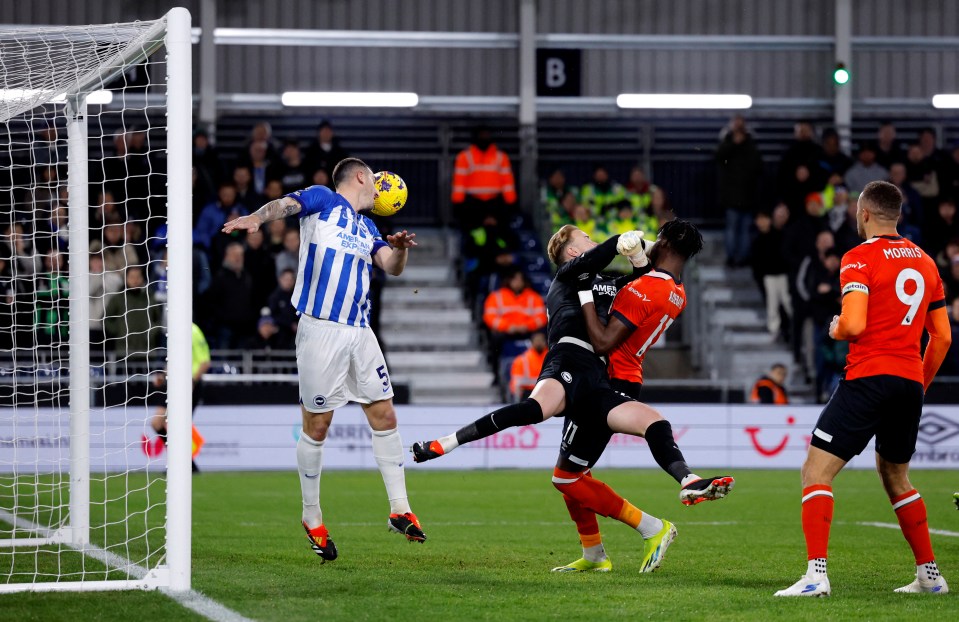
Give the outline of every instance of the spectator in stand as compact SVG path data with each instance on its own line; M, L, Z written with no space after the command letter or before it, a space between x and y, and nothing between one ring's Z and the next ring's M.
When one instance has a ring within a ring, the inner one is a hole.
M919 147L924 161L927 161L934 170L941 174L940 167L947 159L945 153L937 147L937 137L934 129L928 127L920 130L918 137L917 143Z
M244 266L252 279L253 285L252 298L255 308L262 308L268 304L268 298L275 288L277 280L277 273L274 259L265 245L265 236L263 230L257 230L256 232L248 233L245 240Z
M155 304L148 289L143 270L140 266L131 266L125 272L125 289L112 296L107 303L104 325L107 341L107 350L113 351L122 356L138 358L144 358L159 345L163 330L161 322L162 308L160 304Z
M16 287L10 267L13 260L12 251L9 245L0 240L0 351L12 352L16 345L14 328L17 322L15 317Z
M652 198L651 202L652 210L652 217L656 219L656 232L664 224L676 218L668 196L662 187L654 185L652 188Z
M271 124L265 121L262 121L255 124L251 129L250 138L244 147L248 149L250 145L256 142L262 142L266 143L267 149L266 158L272 161L277 161L280 146L273 136L273 132Z
M895 162L890 167L888 180L899 188L903 196L902 215L906 224L923 230L927 216L924 215L921 197L909 182L906 166L901 162Z
M284 192L288 193L308 186L307 169L299 143L295 139L290 139L285 142L280 163L278 167L277 175L282 184Z
M255 191L252 182L252 173L250 167L242 164L236 167L233 172L232 178L237 197L235 201L250 210L256 210L265 203L263 195Z
M581 190L580 201L585 206L599 219L605 218L607 209L627 199L625 186L611 179L607 169L602 163L594 166L592 179L590 183L584 185Z
M810 370L815 369L815 357L817 341L816 325L814 316L813 299L818 283L817 278L824 270L826 252L834 249L835 239L829 228L819 231L814 240L814 252L802 258L795 280L795 294L792 298L794 311L794 341L798 346L799 361L805 374L809 375Z
M908 179L913 188L918 192L922 200L924 213L930 213L934 211L940 192L938 172L933 164L932 160L924 157L922 149L919 145L910 145L906 153L906 166Z
M845 176L845 182L850 191L858 194L869 182L886 180L889 176L889 171L877 163L875 147L869 142L860 147L856 163L847 170Z
M759 286L766 304L766 327L773 340L782 337L788 341L783 333L782 315L785 311L788 320L792 315L792 304L788 276L788 264L783 252L784 242L784 230L789 214L786 205L781 203L774 208L772 216L764 212L757 213L755 222L758 233L752 244L751 255L753 275Z
M771 366L768 372L757 380L752 389L750 396L750 402L757 404L774 405L789 405L788 395L784 386L788 372L787 368L784 364L776 363Z
M250 144L248 153L249 157L248 163L252 176L252 181L253 189L257 194L262 195L264 191L267 181L278 176L277 168L273 161L268 157L268 147L266 141L255 141Z
M541 190L541 202L545 208L550 220L553 230L557 230L564 225L572 223L570 212L564 207L565 203L572 202L573 206L578 201L579 189L567 184L564 172L559 168L551 173Z
M96 241L90 244L89 267L89 294L90 298L89 309L90 331L90 341L94 346L99 347L104 343L105 336L103 324L107 302L112 295L120 291L124 285L124 273L106 271L102 254L100 252L100 243Z
M957 209L955 201L947 198L939 202L938 208L935 215L931 219L931 225L928 229L928 233L925 239L927 243L925 249L931 256L935 257L943 251L949 241L959 237L959 219L957 219Z
M942 364L938 373L941 376L959 376L959 297L956 297L949 306L951 323L952 344L945 359Z
M651 204L652 200L652 186L644 170L640 166L635 166L630 171L628 181L625 188L628 201L632 206L637 216L644 214L650 214L652 210Z
M959 297L959 255L952 255L950 258L950 263L943 276L943 280L948 302L952 301Z
M214 197L214 193L213 188L208 189L202 186L198 173L197 168L193 166L192 171L192 225L194 228L202 210ZM91 228L97 228L93 215L91 213Z
M890 122L886 121L881 124L877 132L876 161L883 167L891 170L892 165L896 163L903 163L905 160L905 155L896 140L896 130L894 125Z
M312 184L329 187L333 189L331 176L327 170L323 168L317 168L312 174Z
M212 346L221 349L241 349L249 347L252 343L256 327L259 308L253 305L253 281L244 266L244 246L239 242L234 241L227 244L222 261L222 267L213 279L207 296L210 301L211 317L214 329L206 333L215 336L209 340Z
M545 328L547 320L544 299L530 286L525 274L515 266L505 271L503 280L504 286L488 295L484 304L483 320L490 333L491 356L494 362L499 360L503 344L508 340L527 339L531 333Z
M290 270L297 271L299 258L300 236L298 229L289 228L285 230L283 241L283 250L275 256L275 278L278 278L281 273L286 270Z
M95 205L92 207L89 218L89 225L92 230L102 229L108 218L114 217L120 221L124 220L124 216L121 207L115 199L113 193L108 190L102 190L96 194ZM198 212L194 217L198 216Z
M837 175L840 181L844 176L847 170L853 165L853 161L849 156L842 152L838 132L832 128L827 128L822 135L822 157L820 161L820 168L827 181ZM839 183L838 180L832 183Z
M510 371L509 393L513 403L518 403L528 398L534 387L540 374L547 351L547 341L545 333L538 331L530 336L530 347L513 360Z
M838 227L830 228L834 231L835 245L836 249L840 257L853 248L859 245L863 241L858 232L857 215L857 200L850 199L843 208L834 208L834 212L838 209L845 209L845 217Z
M254 348L258 349L277 350L289 350L294 349L294 342L286 340L276 321L272 316L268 307L263 307L257 325L257 333L254 343Z
M196 169L199 180L198 187L204 194L211 196L224 176L224 170L217 150L211 143L205 130L199 129L194 132L192 163L194 169Z
M316 138L307 149L305 156L307 170L312 171L322 169L328 172L333 170L338 163L350 155L340 144L329 121L323 119L317 127ZM316 184L330 186L329 181L324 184Z
M940 274L945 280L953 260L959 257L959 236L948 241L943 249L934 256ZM959 291L946 291L947 297L950 300L959 293Z
M108 217L107 223L102 230L103 240L101 245L105 271L114 272L124 275L129 267L137 265L141 263L140 259L132 245L127 243L125 224L115 214Z
M268 223L267 228L267 236L266 245L271 254L275 257L284 250L284 241L286 232L288 228L286 221L282 218Z
M582 204L578 204L574 206L572 213L572 224L584 232L589 237L595 239L600 236L602 229L600 221L595 215L589 206Z
M16 222L7 226L4 231L4 237L7 244L12 250L12 260L8 268L19 280L27 281L32 276L42 271L43 267L43 260L42 255L38 254L34 248L32 236L27 234L23 224Z
M293 343L298 325L298 316L296 310L291 303L292 293L295 286L296 271L287 269L280 274L276 289L269 295L268 304L270 314L277 326L279 339L288 343Z
M748 262L752 231L752 222L757 209L758 193L762 172L762 163L760 154L742 116L736 115L731 120L716 152L716 161L718 165L719 203L725 214L725 240L726 262L728 266L741 266Z
M783 155L779 167L777 177L780 196L794 214L801 213L806 195L822 189L825 181L819 174L819 163L822 157L821 147L815 142L815 134L812 124L807 121L799 121L794 126L794 140Z
M471 230L463 245L464 267L467 294L472 300L476 299L483 300L486 292L485 282L492 276L514 264L515 260L514 254L518 251L519 243L513 231L499 222L495 216L489 214L484 220L481 226Z
M194 242L211 252L215 252L218 248L222 249L225 243L219 242L220 232L224 223L237 217L246 215L250 212L246 207L238 203L236 188L231 182L221 183L218 193L218 200L206 206L201 213L193 236ZM216 257L215 253L212 257Z
M479 126L473 129L471 144L457 155L455 162L451 197L453 208L462 229L468 231L474 228L488 216L492 215L499 221L505 223L511 209L515 205L517 198L514 177L509 157L493 143L491 130L485 126Z
M815 263L813 273L810 302L813 321L814 362L816 373L815 388L818 402L825 402L837 383L844 367L848 346L846 342L832 340L828 334L828 327L833 318L841 313L841 289L839 276L840 258L833 247L825 251L820 262Z
M941 195L945 198L949 197L954 198L959 197L959 146L955 146L947 157L942 167L945 178L940 189Z
M69 295L69 282L65 255L53 247L43 256L44 270L36 277L36 302L34 323L38 343L56 348L67 343L68 337Z

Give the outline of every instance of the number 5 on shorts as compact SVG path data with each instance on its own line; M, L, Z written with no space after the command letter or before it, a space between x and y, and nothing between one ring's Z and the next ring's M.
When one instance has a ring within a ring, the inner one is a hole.
M382 381L384 394L389 389L390 383L388 373L385 368L385 365L380 365L376 370L379 377Z

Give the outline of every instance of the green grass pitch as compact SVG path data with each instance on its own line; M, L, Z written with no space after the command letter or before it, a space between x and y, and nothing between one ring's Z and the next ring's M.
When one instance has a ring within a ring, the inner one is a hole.
M798 472L738 471L736 488L728 499L686 508L678 502L676 484L660 471L599 470L596 475L644 510L674 521L680 535L655 574L638 573L643 548L638 534L616 521L600 519L605 543L614 565L613 573L585 575L551 574L549 569L580 557L578 537L547 471L418 472L414 465L407 469L410 497L430 540L424 544L410 544L386 528L388 509L379 472L323 472L322 495L326 523L341 552L338 561L324 564L310 551L299 523L299 481L294 473L206 473L194 478L193 588L252 619L288 622L299 620L606 620L955 620L959 605L955 595L896 595L891 590L912 580L912 555L898 530L857 524L863 522L895 523L895 517L873 472L852 471L841 474L835 485L836 509L830 553L831 599L775 600L771 594L797 580L806 567L799 517L800 484ZM199 618L159 593L121 593L0 595L0 620L143 620L191 620ZM950 499L959 486L959 472L913 472L912 479L926 500L931 528L959 533L959 515ZM945 575L959 591L959 537L933 534L933 544Z

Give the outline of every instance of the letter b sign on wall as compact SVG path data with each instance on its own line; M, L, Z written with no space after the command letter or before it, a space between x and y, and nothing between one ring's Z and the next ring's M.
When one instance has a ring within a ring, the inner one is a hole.
M569 49L537 49L537 96L579 96L581 92L581 79L580 75L581 59L581 50Z

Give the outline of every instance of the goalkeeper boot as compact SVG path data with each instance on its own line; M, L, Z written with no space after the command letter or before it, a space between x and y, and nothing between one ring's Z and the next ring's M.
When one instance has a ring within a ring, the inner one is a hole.
M689 506L706 501L718 500L724 497L731 491L734 486L735 482L734 478L730 476L718 476L710 478L701 478L687 484L681 488L680 499L683 504Z
M567 565L553 568L550 572L609 572L613 569L611 561L608 557L598 563L581 558Z
M312 550L326 562L335 560L338 555L336 547L324 525L311 529L303 522L303 526L307 534L307 538L310 543Z
M677 531L673 524L663 518L663 527L657 534L650 538L644 540L644 556L640 572L647 573L655 571L661 564L667 549L677 536Z
M417 442L412 445L411 452L415 463L420 463L443 456L445 453L441 445L437 440L425 441Z
M403 534L409 542L425 542L426 537L415 514L411 512L401 514L391 513L388 520L388 526L391 531L398 533Z
M831 587L827 575L821 574L814 576L804 576L794 584L788 588L776 592L773 596L780 597L825 597L831 595Z
M934 578L924 579L916 578L913 582L909 584L894 590L897 593L931 593L944 594L949 592L948 585L943 577L940 575Z

